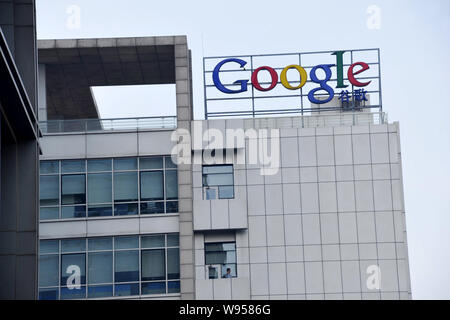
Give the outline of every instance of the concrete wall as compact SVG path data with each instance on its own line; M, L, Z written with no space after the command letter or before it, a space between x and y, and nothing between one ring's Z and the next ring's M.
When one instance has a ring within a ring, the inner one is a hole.
M258 123L259 128L272 128L283 127L280 131L280 150L281 168L277 174L272 176L262 176L258 165L236 165L234 170L236 194L246 194L248 228L235 231L237 254L237 278L249 282L249 286L242 284L240 296L248 294L251 299L411 299L401 169L401 158L398 123L366 126L345 126L314 128L296 128L293 119L252 119L248 120L218 120L223 128L238 126L249 128L251 124ZM232 299L237 293L228 279L210 280L205 278L204 251L204 232L195 232L197 298L215 299L220 298ZM370 275L367 268L372 265L378 266L381 272L380 289L369 289L366 283ZM204 211L196 203L196 171L194 167L194 221L207 219ZM216 296L219 287L226 291ZM248 159L248 142L245 151Z

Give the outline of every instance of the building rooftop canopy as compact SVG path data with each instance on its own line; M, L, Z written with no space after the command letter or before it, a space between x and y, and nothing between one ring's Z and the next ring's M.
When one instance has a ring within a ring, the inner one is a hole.
M164 84L175 83L175 45L187 45L186 36L161 36L159 37L116 38L82 39L46 40L38 40L38 62L45 65L47 119L77 119L98 118L99 115L90 87L97 86Z

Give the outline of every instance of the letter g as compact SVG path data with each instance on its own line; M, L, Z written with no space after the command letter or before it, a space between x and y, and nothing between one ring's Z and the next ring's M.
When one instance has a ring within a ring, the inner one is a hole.
M241 68L245 66L247 62L240 59L232 58L228 59L226 59L217 64L213 72L213 80L214 84L221 92L230 94L239 93L247 91L247 86L248 80L238 80L233 83L234 84L240 84L240 89L236 90L232 90L225 87L221 82L219 78L219 76L220 68L225 64L229 62L235 62L239 64Z

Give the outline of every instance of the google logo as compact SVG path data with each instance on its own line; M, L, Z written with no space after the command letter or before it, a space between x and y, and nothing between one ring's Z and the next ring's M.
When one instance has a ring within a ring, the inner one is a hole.
M305 69L301 65L292 64L285 67L279 75L275 69L269 66L261 66L254 70L251 75L251 84L256 90L264 92L274 89L277 85L279 79L284 88L291 90L297 90L303 87L306 83L308 79L308 75ZM331 54L336 56L336 64L323 64L317 65L311 69L309 76L312 82L316 83L320 86L309 91L308 96L309 101L316 104L321 104L326 103L332 100L335 94L333 88L326 83L332 78L332 67L336 67L337 75L337 84L336 88L341 89L348 87L344 82L344 73L343 56L346 51L336 51ZM238 63L241 69L248 63L242 59L234 58L227 58L218 63L213 70L213 81L216 88L222 92L228 94L236 94L244 92L248 90L248 84L249 80L236 80L232 85L239 85L239 89L231 89L224 86L220 80L219 76L222 66L229 63ZM354 77L364 72L370 68L368 64L364 62L355 62L349 66L347 73L348 81L355 87L364 87L370 84L372 81L361 82ZM263 88L258 79L258 74L262 71L269 72L271 81L269 86ZM287 74L290 69L295 70L299 73L300 80L298 85L292 85L287 78ZM328 99L320 100L315 97L316 92L323 90L328 94ZM319 79L316 71L321 70L325 73L324 79Z

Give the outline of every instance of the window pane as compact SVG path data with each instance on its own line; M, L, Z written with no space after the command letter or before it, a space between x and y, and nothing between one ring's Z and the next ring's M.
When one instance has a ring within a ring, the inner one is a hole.
M63 206L61 209L61 218L64 219L77 218L86 217L86 207L84 206Z
M231 174L209 174L207 175L206 176L206 181L204 181L204 185L209 186L214 186L229 185L233 185L233 175Z
M129 249L138 248L139 246L139 240L138 236L122 236L118 237L115 237L115 249Z
M113 294L113 289L112 285L100 286L96 285L98 286L89 286L88 289L88 298L92 298L111 297Z
M59 255L44 255L39 257L39 286L58 286L58 275Z
M112 257L112 252L97 252L93 253L89 253L88 260L88 278L89 284L109 283L113 283L113 271L112 266L113 262Z
M221 271L222 275L221 276L222 278L226 278L227 270L229 267L230 269L230 273L231 277L236 277L237 275L236 268L236 264L226 264L221 266Z
M87 163L88 168L88 172L105 171L111 171L112 166L111 159L94 159L92 160L88 160Z
M153 171L151 172L141 172L141 200L164 200L163 185L163 171Z
M92 204L99 203L112 203L112 177L111 173L103 173L101 174L88 174L88 203Z
M165 294L166 292L166 283L164 282L152 282L150 283L142 283L142 293L143 295L148 294Z
M177 168L177 166L172 160L171 156L167 157L165 157L165 165L166 169L169 168Z
M68 252L76 252L85 251L86 249L86 239L82 238L84 239L73 239L61 240L61 252L65 253Z
M179 246L179 235L177 234L168 234L167 237L167 246L170 247Z
M110 205L90 205L88 208L88 215L89 217L108 216L112 216L112 206Z
M219 199L230 199L234 198L234 186L220 186L218 187L219 191Z
M105 238L92 238L88 239L88 249L89 251L100 250L112 250L112 239L111 237L107 237Z
M86 296L86 288L87 287L83 286L79 289L70 289L66 287L61 287L61 298L62 300L69 299L84 299Z
M163 167L163 158L161 157L149 157L147 158L140 158L140 169L162 169Z
M59 173L59 161L41 161L40 164L40 173L43 174L55 173Z
M179 293L180 291L180 282L178 281L169 281L168 284L168 293Z
M212 189L206 188L208 189L205 189L206 200L212 200L216 199L216 189Z
M180 268L179 253L179 249L177 248L171 248L167 249L167 275L168 279L179 279L180 277Z
M61 179L62 179L62 204L80 204L85 203L86 199L85 188L86 188L85 183L85 175L63 175Z
M144 248L155 248L160 247L158 248L165 247L165 236L163 235L155 235L153 236L142 236L141 239L141 247Z
M59 208L51 207L52 208L41 207L40 210L40 220L44 220L57 219L59 218Z
M223 264L227 262L226 260L227 254L226 256L226 252L205 252L205 263L209 265L210 264Z
M126 203L128 204L119 204L114 206L114 214L115 216L126 215L137 215L138 213L138 207L137 203L130 203L132 204Z
M134 283L130 284L125 284L115 285L115 296L126 296L139 295L139 284L137 283Z
M149 202L145 203L141 203L140 207L141 209L141 214L149 214L164 213L164 202Z
M138 191L137 172L124 172L120 173L114 173L114 197L115 201L129 202L138 200Z
M215 165L213 166L203 166L203 172L204 174L225 173L232 173L233 171L233 166L231 165Z
M75 278L79 276L81 285L86 283L85 254L66 254L61 256L61 286L75 285Z
M59 289L57 288L47 288L45 289L39 289L39 300L58 300L58 293Z
M130 282L139 280L139 251L119 251L115 253L115 282Z
M41 240L39 246L39 252L40 254L53 253L58 253L59 251L59 241L57 240Z
M179 211L178 208L178 202L176 201L169 201L167 202L166 203L166 212L169 213L177 213Z
M177 173L176 169L171 171L166 171L165 174L166 194L166 199L178 199L178 186Z
M84 172L85 172L85 160L64 160L66 161L61 161L61 169L62 173Z
M40 176L40 206L55 205L59 204L59 175L52 175L50 176Z
M142 251L142 266L141 275L142 273L141 279L142 281L155 280L164 280L166 276L165 275L165 249L157 249L155 250L146 250Z
M117 158L119 159L114 159L114 170L137 170L137 159L135 158Z

